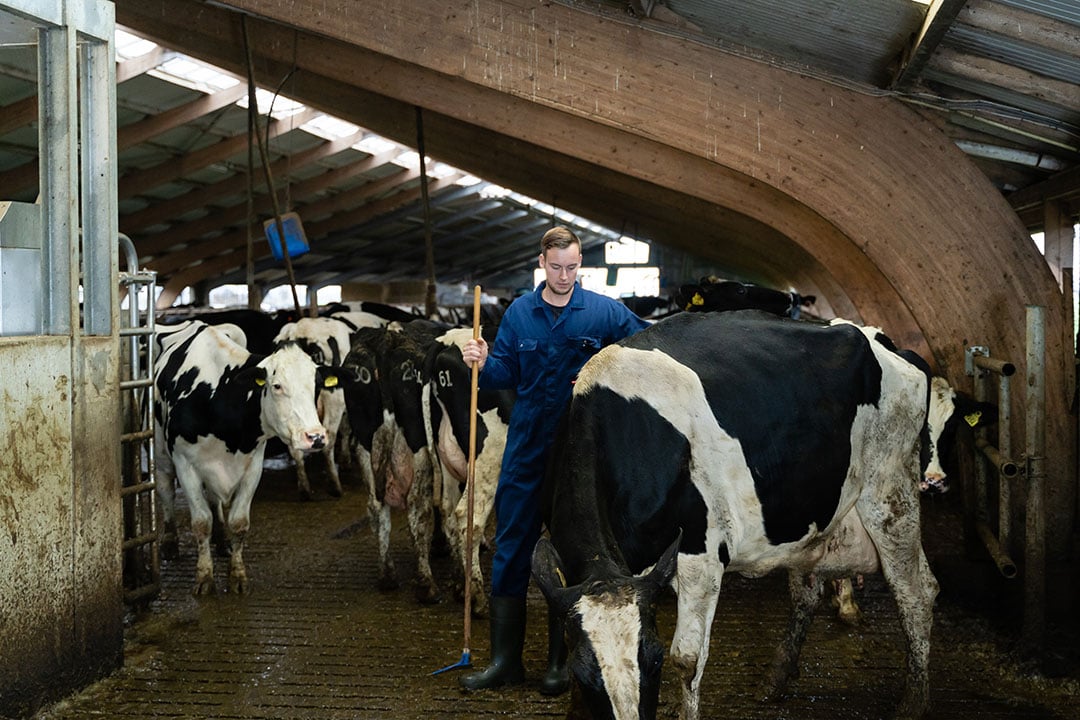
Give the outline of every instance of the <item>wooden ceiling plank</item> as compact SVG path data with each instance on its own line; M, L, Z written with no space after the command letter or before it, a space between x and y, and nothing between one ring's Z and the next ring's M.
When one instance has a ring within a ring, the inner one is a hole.
M172 109L120 127L117 131L117 150L123 150L143 142L235 103L247 94L247 85L242 84L204 96Z
M247 132L225 138L211 145L148 168L127 173L118 180L118 199L129 198L153 188L169 183L217 162L223 161L246 150L248 141ZM281 119L275 119L270 123L267 131L270 138L278 137L293 130L322 113L309 108L293 116Z
M116 70L116 83L120 84L156 68L177 53L161 46L159 46L150 52L134 58L117 63Z
M991 86L1000 86L1024 95L1028 95L1080 113L1080 88L1071 83L1055 80L1008 64L943 47L939 49L929 66L939 72L967 78Z
M1072 56L1080 54L1080 28L1039 14L1023 10L998 2L992 2L988 0L969 0L958 15L957 20L971 26L1013 39Z
M37 120L38 106L38 98L36 94L20 100L13 102L0 108L0 136L12 131L28 126Z
M1026 187L1009 195L1007 199L1014 209L1019 213L1033 209L1041 210L1042 204L1053 201L1066 201L1074 205L1074 212L1080 212L1080 165L1063 171L1037 184Z

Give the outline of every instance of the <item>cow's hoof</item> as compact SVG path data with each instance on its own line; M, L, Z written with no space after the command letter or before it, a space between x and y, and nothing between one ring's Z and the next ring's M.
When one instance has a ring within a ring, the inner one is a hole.
M161 540L160 550L161 558L168 560L175 560L179 559L179 545L177 539L174 537L166 537Z
M768 703L782 702L786 697L788 689L792 681L799 677L799 671L797 666L786 662L779 662L773 666L763 688L758 695L759 702Z
M377 581L377 589L382 592L389 592L398 590L400 587L400 582L394 573L381 574Z
M338 498L342 497L343 493L342 488L340 484L336 484L331 486L328 490L329 494L334 498Z
M489 613L489 606L486 594L482 594L479 596L474 596L470 607L472 617L477 618L486 618Z
M919 720L924 716L928 709L929 704L928 691L920 692L915 692L907 691L901 701L894 715L893 716L894 720Z
M312 500L312 494L309 488L300 488L298 492L300 500L306 502Z
M191 593L195 596L201 596L212 595L216 593L216 587L212 578L199 580L198 579Z
M423 583L415 585L415 597L421 604L430 605L441 603L444 600L442 594L437 587Z
M863 617L861 611L858 607L853 607L851 608L841 608L838 613L838 618L843 622L849 625L859 625Z
M230 579L230 592L237 594L247 594L249 591L249 584L246 576L232 576Z

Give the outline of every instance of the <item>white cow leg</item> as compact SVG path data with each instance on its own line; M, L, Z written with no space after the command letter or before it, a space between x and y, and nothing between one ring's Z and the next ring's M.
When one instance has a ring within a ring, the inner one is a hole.
M400 585L397 575L395 565L389 551L391 528L391 510L389 506L379 504L372 513L373 523L373 530L376 536L379 559L379 577L376 586L382 591L389 591L398 589Z
M700 690L701 680L708 656L710 632L716 610L723 570L714 560L710 561L707 555L683 555L678 556L677 587L677 620L670 653L671 661L682 686L683 700L679 716L681 720L700 720Z
M179 558L179 545L175 514L175 477L171 461L162 461L163 451L159 448L158 453L156 485L157 495L162 508L163 521L160 551L163 558L172 560Z
M191 526L197 549L197 559L195 584L192 594L197 595L213 594L216 590L214 582L212 557L210 550L210 539L213 522L212 514L201 494L198 500L188 499L191 507Z
M372 530L376 540L379 560L379 574L376 585L380 591L392 591L400 588L393 560L389 552L391 528L391 508L377 500L375 489L374 471L372 467L371 451L358 445L357 461L368 496L367 508Z
M331 481L330 494L335 497L341 497L343 493L336 457L336 436L328 430L327 433L327 444L323 452L327 466L327 470Z
M311 490L306 471L304 452L291 448L290 447L289 452L294 462L297 476L297 484L299 495L302 500L311 500Z
M409 492L407 504L407 513L410 532L413 540L417 561L415 584L415 596L421 603L430 604L441 602L442 598L441 593L434 579L430 564L430 549L434 526L432 493L433 471L427 449L423 449L414 455L413 465L416 469L412 487Z
M474 505L471 556L472 561L471 576L471 612L476 617L485 617L489 611L487 595L484 591L484 581L480 557L480 550L488 517L493 507L493 495L486 493L478 482L474 490ZM462 564L462 572L466 572L465 555L467 520L467 486L466 492L462 494L454 512L457 519L459 536L458 541L460 548L458 556Z
M233 531L230 538L231 549L229 578L230 584L230 593L245 594L249 591L248 579L242 556L243 547L247 532L239 532Z
M787 631L776 652L770 674L762 697L766 700L780 700L791 682L799 676L798 666L800 654L815 612L824 594L824 581L817 575L804 573L793 570L788 573L788 582L792 605L791 615Z
M861 619L861 611L853 596L853 583L849 577L833 580L834 603L837 608L838 616L843 622L854 625L859 623Z
M866 517L877 518L873 513L860 511L867 530L877 547L882 571L893 593L908 644L908 670L905 691L895 715L899 720L916 720L924 715L929 705L929 662L933 604L938 592L939 586L930 569L921 545L918 499L905 495L888 499L888 507L904 509L896 511L888 530L866 521Z
M231 551L229 581L230 593L245 594L249 591L248 578L243 560L243 549L247 533L250 527L250 506L261 478L262 468L262 453L257 451L246 469L235 496L228 506L227 525Z

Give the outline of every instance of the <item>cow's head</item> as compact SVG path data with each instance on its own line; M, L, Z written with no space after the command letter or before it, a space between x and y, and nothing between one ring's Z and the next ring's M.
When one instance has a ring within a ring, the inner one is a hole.
M953 389L945 379L936 376L931 379L930 398L927 419L928 437L923 440L920 455L920 464L923 476L920 482L920 490L929 493L941 493L948 490L947 476L943 466L943 459L948 457L955 442L957 430L966 426L971 429L987 426L997 421L997 409L995 405L974 399Z
M264 428L270 433L278 437L293 449L306 451L323 449L326 441L326 431L319 420L316 409L316 396L319 388L336 386L337 376L332 368L318 366L299 347L288 345L280 348L258 363L253 380L262 394L261 415Z
M656 602L660 593L674 578L679 542L678 538L663 554L652 570L639 577L614 571L566 588L560 558L549 540L541 538L533 552L532 572L552 611L564 620L569 651L568 668L591 717L600 720L636 720L656 718L664 650L656 629Z

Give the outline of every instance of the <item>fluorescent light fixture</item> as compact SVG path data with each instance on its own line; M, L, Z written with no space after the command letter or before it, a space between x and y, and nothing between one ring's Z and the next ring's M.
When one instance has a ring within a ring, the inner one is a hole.
M463 187L470 187L485 181L480 178L470 174L465 174L457 179L453 184Z

